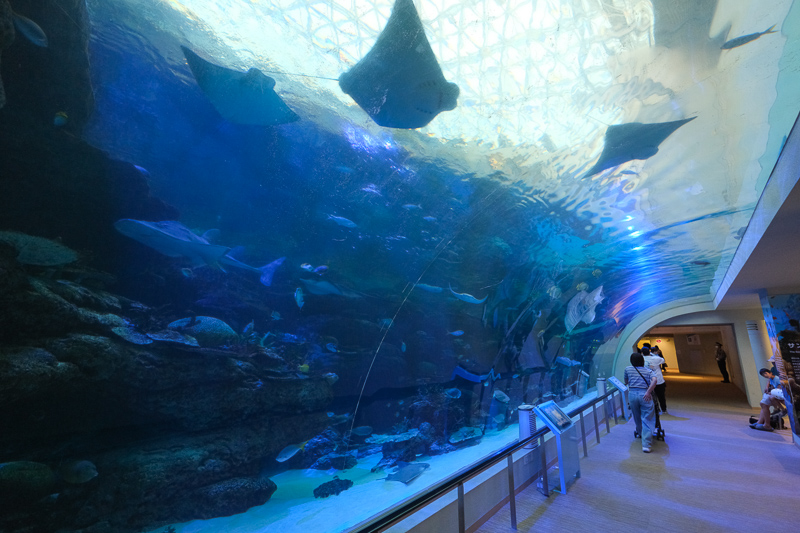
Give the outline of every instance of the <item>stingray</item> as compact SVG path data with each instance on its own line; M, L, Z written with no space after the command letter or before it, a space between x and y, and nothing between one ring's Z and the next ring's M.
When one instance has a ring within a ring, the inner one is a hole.
M642 160L650 158L658 152L660 144L676 130L696 117L676 121L646 124L637 122L611 126L606 130L604 148L597 162L583 177L589 177L602 171L622 164L632 160Z
M371 50L351 69L340 76L339 83L341 90L351 96L370 116L379 126L408 129L421 128L429 123L441 112L455 109L460 90L456 84L446 81L432 49L425 35L423 26L412 0L396 0L391 16Z
M603 286L601 285L593 291L589 293L584 290L580 291L568 302L565 317L565 327L568 334L572 332L576 325L580 322L591 324L596 318L595 309L605 298L603 292Z
M250 266L229 255L230 248L209 243L207 236L210 232L201 236L196 234L177 221L148 222L130 219L121 219L114 224L115 229L124 235L133 239L169 257L181 257L187 259L193 267L206 265L216 267L224 270L224 266L230 266L259 273L261 283L270 287L275 272L286 259L282 257L260 268Z
M306 286L309 293L316 295L332 295L343 296L349 298L360 298L361 296L355 292L344 289L326 281L322 281L306 279L300 279Z
M397 463L398 470L384 478L388 481L399 481L405 484L408 484L422 474L430 465L426 463L407 463L399 460Z
M299 120L299 116L290 109L274 91L275 80L264 74L257 68L252 68L245 72L237 71L216 65L202 58L186 47L181 47L197 83L216 109L226 119L235 124L270 126L289 123Z

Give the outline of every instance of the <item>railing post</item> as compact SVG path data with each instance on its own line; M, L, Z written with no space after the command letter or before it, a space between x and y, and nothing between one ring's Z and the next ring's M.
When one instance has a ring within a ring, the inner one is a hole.
M508 464L507 468L508 472L509 498L511 525L512 529L517 530L516 502L515 497L515 489L514 474L513 470L514 466L513 459L513 454L509 454L507 457Z
M586 436L584 419L583 410L581 410L579 414L580 418L580 425L581 429L582 441L584 453L584 457L588 457L588 452Z
M598 445L600 442L600 435L599 424L597 416L596 403L592 404L593 413L594 425L596 433L596 438Z
M463 483L459 483L457 488L458 494L458 529L459 533L465 533L466 529L465 522L465 511L464 490Z

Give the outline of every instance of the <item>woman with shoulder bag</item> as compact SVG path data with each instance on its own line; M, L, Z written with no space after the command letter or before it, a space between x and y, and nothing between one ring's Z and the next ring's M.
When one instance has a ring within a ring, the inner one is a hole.
M652 370L646 367L643 355L638 353L633 353L630 357L631 366L625 367L624 382L629 386L629 402L636 427L634 434L637 438L642 436L642 451L650 454L655 423L655 406L653 400L652 393L657 383L656 377Z

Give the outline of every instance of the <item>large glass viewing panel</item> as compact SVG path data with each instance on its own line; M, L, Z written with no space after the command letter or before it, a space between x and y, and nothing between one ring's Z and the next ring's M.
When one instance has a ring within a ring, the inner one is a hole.
M611 359L594 360L638 313L674 299L712 297L719 286L800 107L800 7L791 1L691 0L53 0L0 0L0 29L5 105L1 110L3 202L0 253L4 275L0 359L0 530L178 532L343 531L355 527L518 438L518 406L553 400L566 411L593 396L595 379L612 373Z

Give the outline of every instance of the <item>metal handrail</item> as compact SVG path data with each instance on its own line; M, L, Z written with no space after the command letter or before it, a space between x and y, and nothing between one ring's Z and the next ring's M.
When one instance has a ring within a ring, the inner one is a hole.
M435 484L422 493L383 515L369 520L368 522L351 530L351 532L362 533L381 531L403 520L422 508L451 491L458 489L463 490L463 483L502 461L524 447L545 436L551 430L545 426L523 440L508 445L491 456L471 466L463 468L448 478ZM612 390L567 413L570 418L581 414L586 410L610 399L613 413L616 421L616 409L614 402L613 395L620 391L613 389ZM608 412L603 416L608 423ZM597 436L599 441L599 429L596 425ZM463 498L461 492L458 497Z

